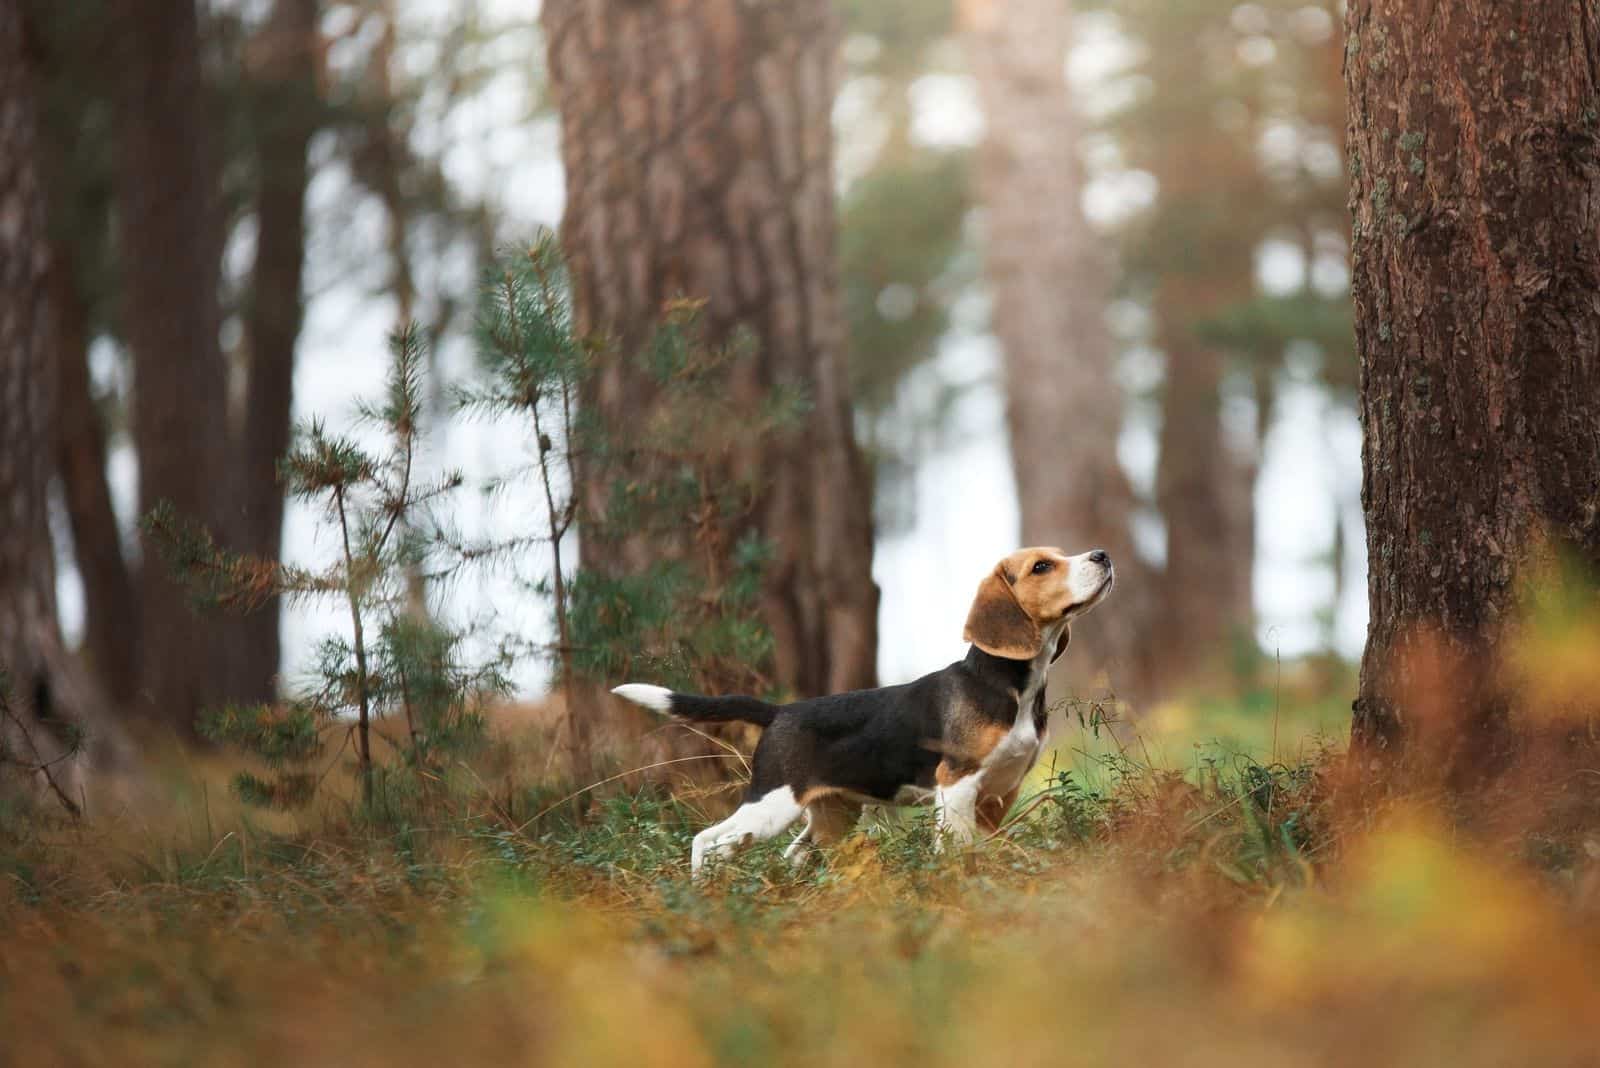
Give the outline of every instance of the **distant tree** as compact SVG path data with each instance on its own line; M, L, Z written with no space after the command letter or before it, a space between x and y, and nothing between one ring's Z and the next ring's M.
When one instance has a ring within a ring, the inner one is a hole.
M234 489L234 544L241 550L270 560L280 557L285 497L275 466L289 445L295 358L303 317L307 225L305 199L310 178L309 141L329 117L319 95L321 40L318 29L320 0L277 0L267 21L249 48L254 86L247 113L251 118L257 187L255 191L256 255L243 317L247 347L246 405L235 427L237 467L225 484ZM260 702L272 699L281 653L278 602L273 598L238 625L228 654L235 677L230 698Z
M1591 569L1600 567L1600 359L1600 241L1600 172L1595 148L1600 129L1600 8L1590 1L1536 0L1517 5L1413 5L1398 0L1352 0L1348 12L1345 74L1349 92L1356 329L1362 369L1363 500L1368 536L1370 624L1352 730L1353 743L1369 752L1395 748L1429 725L1439 726L1467 770L1496 755L1518 701L1501 679L1506 636L1516 613L1517 580L1545 544L1573 554ZM1438 661L1440 685L1417 690L1429 657Z
M1315 343L1329 381L1349 388L1349 324L1342 293L1322 293L1309 286L1288 296L1263 293L1256 280L1256 257L1265 240L1289 238L1306 250L1308 267L1320 245L1338 240L1343 184L1336 159L1313 166L1337 140L1340 108L1327 86L1326 59L1337 33L1325 7L1284 0L1230 7L1205 0L1126 0L1113 8L1120 28L1141 46L1127 71L1127 100L1106 122L1124 166L1151 175L1156 192L1153 206L1127 220L1118 233L1125 296L1145 302L1151 315L1146 340L1165 357L1154 503L1166 528L1166 563L1157 592L1156 620L1144 640L1160 650L1159 671L1170 688L1209 673L1233 640L1253 648L1255 531L1254 488L1261 446L1274 416L1278 376L1291 341ZM1229 384L1254 403L1254 425L1228 425L1224 412Z
M979 186L985 210L985 269L993 299L993 328L1001 343L1012 462L1018 492L1023 544L1059 544L1074 552L1097 546L1109 550L1127 589L1118 612L1073 643L1073 664L1110 671L1110 680L1124 692L1138 694L1146 673L1145 607L1151 592L1133 545L1130 524L1136 501L1116 451L1122 423L1122 391L1115 375L1116 350L1105 318L1111 293L1108 256L1083 215L1080 125L1065 81L1065 66L1072 38L1070 0L965 0L966 41L985 119L985 139L980 153Z
M164 502L215 529L225 529L229 516L222 502L227 454L225 370L219 339L218 285L222 237L216 143L201 63L201 36L193 0L154 5L118 0L112 11L120 41L116 179L118 232L123 281L121 306L124 333L134 365L133 434L138 447L140 512ZM170 576L158 567L140 570L137 638L141 646L140 710L188 735L193 733L198 710L222 696L229 684L217 623L196 617Z
M49 247L37 160L36 95L30 59L25 50L22 11L16 3L0 4L0 414L0 616L0 741L0 761L46 772L54 762L70 759L86 729L107 755L114 755L121 739L101 697L64 647L57 620L54 564L48 524L47 492L55 454L54 402L55 378L51 372L53 318L49 289ZM49 776L64 804L76 810L79 791L59 785L75 781L68 766L57 766Z
M732 460L735 471L763 470L772 482L759 501L756 529L769 546L761 614L773 633L779 682L796 693L812 694L868 685L875 679L877 590L872 580L871 483L854 438L837 267L832 125L838 31L827 0L755 5L722 0L672 6L613 0L550 0L542 10L553 89L561 116L568 193L563 228L580 330L613 334L625 356L649 338L668 300L678 296L706 299L702 321L713 343L748 328L758 349L728 385L749 406L765 387L779 386L803 391L812 408L796 434L752 443ZM582 399L587 412L610 428L648 419L660 387L626 358L607 362ZM682 536L602 536L594 527L579 530L583 568L623 576L685 551ZM611 488L627 466L601 456L581 466L580 477L584 511L604 516Z

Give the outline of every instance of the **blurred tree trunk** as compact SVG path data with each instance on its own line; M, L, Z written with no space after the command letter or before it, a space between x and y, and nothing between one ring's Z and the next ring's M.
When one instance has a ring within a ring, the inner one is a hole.
M1229 442L1223 422L1223 385L1228 353L1203 335L1205 325L1254 297L1254 251L1261 232L1247 217L1272 195L1252 150L1220 135L1212 112L1216 105L1215 12L1202 6L1184 10L1153 31L1161 62L1151 67L1160 104L1151 116L1154 143L1144 162L1158 182L1162 224L1149 237L1161 246L1152 303L1156 343L1166 356L1155 496L1166 530L1166 559L1152 625L1143 639L1157 650L1158 683L1168 691L1218 672L1234 640L1253 641L1254 488L1256 465L1248 434Z
M1141 693L1146 675L1143 636L1149 588L1148 574L1134 551L1129 523L1136 502L1116 452L1122 421L1122 394L1114 374L1114 344L1105 321L1110 265L1082 212L1079 125L1064 77L1071 36L1070 0L964 0L966 44L985 117L985 140L980 153L980 189L986 224L985 266L993 301L993 326L1002 346L1013 471L1018 491L1023 544L1059 544L1072 553L1102 546L1114 557L1120 581L1116 607L1075 638L1066 668L1085 683L1101 670L1125 697Z
M561 116L568 194L563 230L581 328L609 330L628 351L649 336L670 297L705 297L705 321L717 337L747 326L758 340L759 387L800 386L812 404L798 433L751 448L747 463L770 478L760 524L774 554L767 566L763 616L775 636L779 682L800 695L870 686L875 680L877 589L871 577L871 487L853 433L837 272L831 114L836 82L837 25L827 0L758 5L724 0L669 4L606 0L548 0L543 11L553 85ZM625 427L649 409L652 389L647 377L621 362L606 367L585 404L611 427ZM586 534L581 544L584 567L629 571L669 550L656 544L598 545ZM601 511L617 472L592 467L583 472L584 507Z
M289 445L295 354L303 316L303 268L306 242L305 199L309 176L308 145L321 120L318 92L318 0L279 0L254 46L259 95L256 154L260 185L255 204L258 237L250 304L245 326L249 352L247 399L240 432L235 545L241 550L276 560L281 550L285 494L277 476L277 464ZM238 624L236 646L229 654L235 671L235 695L246 700L272 700L280 658L280 603L274 599Z
M124 333L134 361L133 424L139 459L140 514L169 499L180 514L205 523L229 542L224 461L227 445L225 371L218 338L219 218L196 13L192 0L151 5L122 0L116 10L121 39L122 105L117 185ZM223 696L226 671L218 620L198 617L147 538L140 577L141 680L138 707L149 716L192 736L197 711Z
M1215 304L1193 303L1180 294L1186 288L1182 280L1164 279L1157 300L1158 339L1167 356L1155 497L1166 526L1166 563L1161 582L1161 602L1154 625L1144 638L1159 650L1161 681L1168 690L1217 667L1232 637L1249 636L1253 618L1254 515L1253 510L1254 467L1225 440L1221 415L1224 360L1222 352L1194 338L1193 323Z
M1368 536L1370 624L1352 730L1353 743L1373 754L1434 728L1460 770L1484 767L1501 757L1513 698L1497 679L1502 641L1516 609L1514 580L1544 541L1600 567L1600 300L1600 166L1596 154L1600 19L1593 1L1533 0L1517 5L1474 4L1417 6L1399 0L1352 0L1348 10L1345 72L1349 94L1357 340L1362 364L1363 500Z
M48 526L48 487L56 454L52 321L49 287L49 252L42 191L38 182L36 96L25 48L20 4L0 2L0 517L0 668L7 673L18 719L0 722L0 744L8 760L37 765L60 757L65 743L58 727L72 721L87 730L90 743L101 753L116 757L122 736L99 694L64 647L57 620L54 561ZM57 765L51 774L67 804L79 804L81 761Z
M50 302L54 314L58 463L71 528L75 558L84 588L86 629L84 651L102 686L115 702L124 706L135 696L138 674L138 615L132 576L125 557L106 473L107 454L104 426L92 394L88 361L87 314L64 247L54 247L50 279Z

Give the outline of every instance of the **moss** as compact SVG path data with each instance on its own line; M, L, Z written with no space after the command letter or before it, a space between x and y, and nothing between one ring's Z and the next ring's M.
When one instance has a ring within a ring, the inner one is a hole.
M1374 185L1373 200L1373 207L1375 215L1381 218L1388 210L1391 187L1387 177L1379 177Z

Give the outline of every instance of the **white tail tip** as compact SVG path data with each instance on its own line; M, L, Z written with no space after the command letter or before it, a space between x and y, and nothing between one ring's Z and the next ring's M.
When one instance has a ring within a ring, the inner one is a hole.
M670 713L672 709L672 692L664 687L648 684L623 684L611 690L613 694L646 708L663 713Z

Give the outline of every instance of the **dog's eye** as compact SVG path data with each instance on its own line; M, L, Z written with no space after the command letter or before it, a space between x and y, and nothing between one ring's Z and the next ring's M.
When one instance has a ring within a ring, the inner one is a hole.
M1033 566L1031 570L1034 575L1044 574L1050 571L1054 566L1052 561L1048 560L1039 560Z

